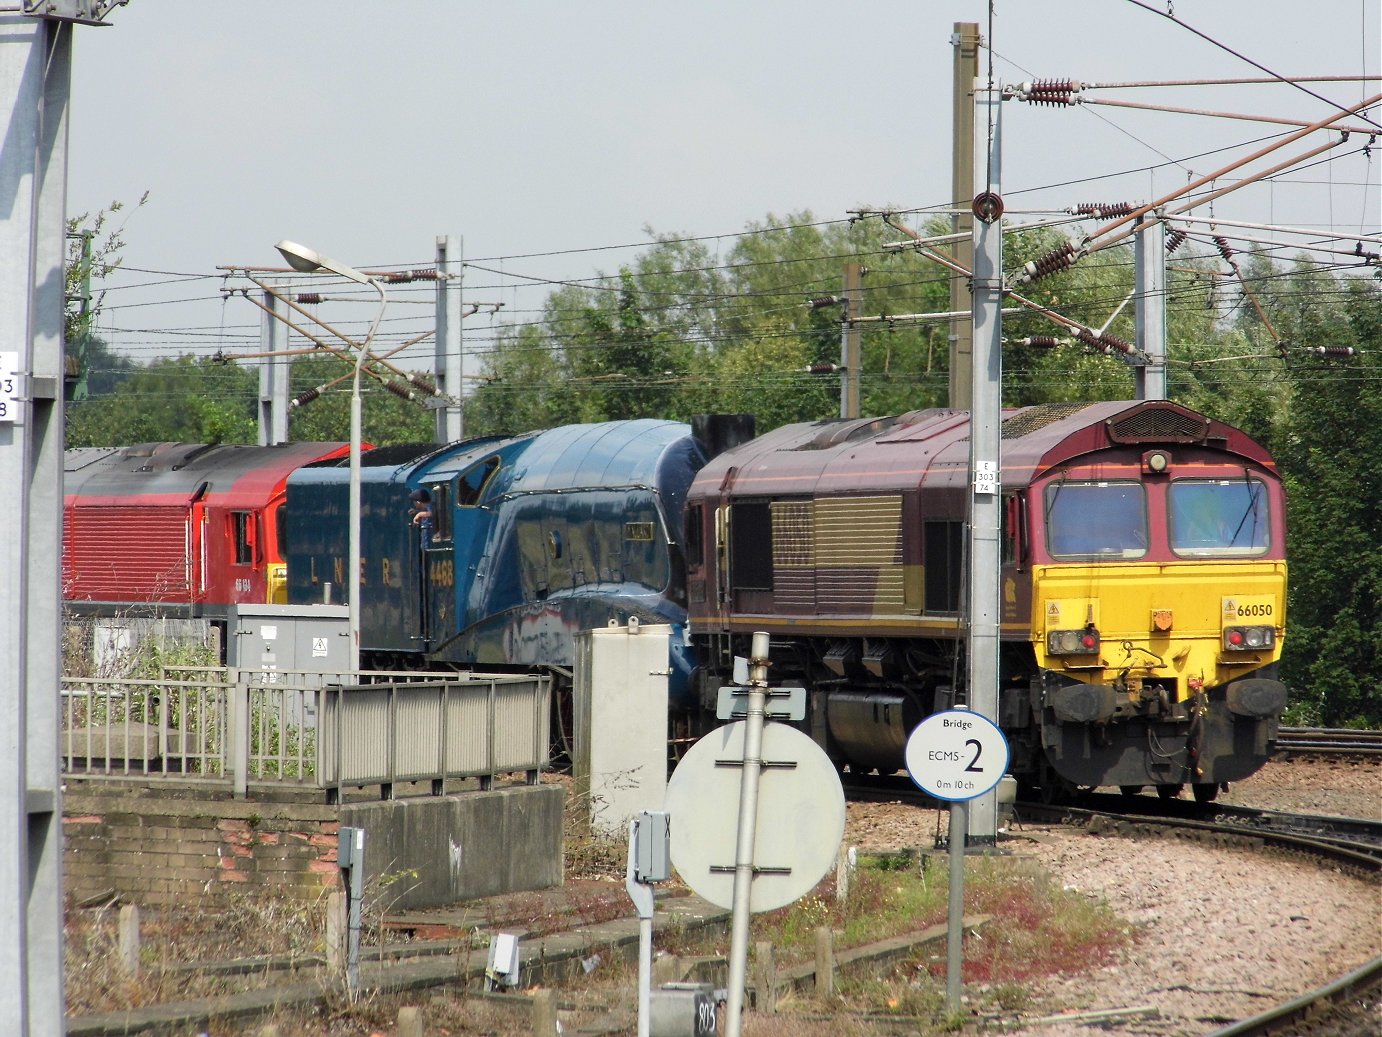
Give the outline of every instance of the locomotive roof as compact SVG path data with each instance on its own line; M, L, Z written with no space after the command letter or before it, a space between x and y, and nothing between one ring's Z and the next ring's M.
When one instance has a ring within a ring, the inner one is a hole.
M962 486L968 481L970 415L966 410L928 409L885 418L833 420L783 426L710 460L697 479L696 492L713 492L713 488L732 485L735 496L808 495L817 492L898 492L921 484ZM1020 487L1048 468L1095 450L1147 441L1197 444L1243 454L1274 470L1274 462L1262 447L1239 430L1169 401L1113 401L1094 403L1061 403L1003 410L1000 453L1003 485Z
M691 430L688 424L654 419L636 419L598 423L568 425L507 437L483 437L441 446L433 445L376 449L362 465L361 483L397 484L401 489L445 481L496 454L503 458L498 478L486 495L638 485L658 485L663 463L679 442L690 442ZM291 478L292 485L343 482L343 460L304 467Z
M656 483L660 463L669 447L691 435L690 425L650 418L592 424L561 426L536 435L515 463L509 492L568 489Z
M64 452L64 494L86 499L152 499L171 504L183 504L204 493L217 495L226 505L263 503L292 471L305 464L349 449L345 443L289 443L270 446L218 445L160 442L113 448L84 448Z

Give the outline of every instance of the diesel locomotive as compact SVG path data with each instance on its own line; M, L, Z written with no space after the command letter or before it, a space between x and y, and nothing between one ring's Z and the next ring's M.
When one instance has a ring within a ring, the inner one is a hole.
M1266 450L1240 431L1169 401L1044 405L1004 411L1001 426L1002 551L998 722L1008 737L1017 780L1052 796L1096 785L1177 793L1188 783L1200 800L1212 799L1223 784L1253 774L1271 755L1287 691L1276 676L1286 621L1285 501L1278 470ZM903 767L906 738L921 718L964 700L966 506L969 499L968 413L926 409L889 418L813 422L782 427L711 459L696 478L687 499L686 576L691 640L701 662L695 678L696 697L709 708L757 629L770 632L773 683L806 685L809 732L843 768L889 772Z
M62 579L65 608L76 616L191 618L223 625L235 605L286 602L286 579L283 553L285 486L289 473L312 461L347 453L344 443L295 443L264 447L163 442L111 448L76 448L65 451Z

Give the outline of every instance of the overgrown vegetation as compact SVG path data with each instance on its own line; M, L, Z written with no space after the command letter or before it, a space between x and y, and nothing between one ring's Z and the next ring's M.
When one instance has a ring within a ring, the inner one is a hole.
M316 977L325 995L315 1008L275 1014L283 1032L313 1037L391 1033L400 1003L421 1005L428 1032L516 1037L530 1032L527 1010L476 1000L475 991L453 986L402 999L373 994L351 999L316 965L324 955L325 900L309 903L261 891L146 915L140 973L132 977L119 965L117 912L114 906L69 910L66 933L69 1015L111 1011ZM965 913L991 915L989 922L965 937L964 979L968 996L967 1016L1019 1011L1030 1006L1033 986L1046 977L1104 967L1133 948L1132 931L1104 904L1063 889L1034 862L1011 855L967 859ZM794 905L755 917L750 938L773 944L779 967L813 960L816 929L832 928L838 950L946 923L948 867L900 857L863 855L844 899L837 899L833 875ZM776 1016L754 1013L746 1020L745 1037L799 1037L896 1034L896 1024L927 1037L959 1028L946 1011L944 942L924 946L892 967L840 974L833 998L784 993ZM521 929L531 938L633 915L623 884L624 843L587 837L579 856L584 874L556 890L510 896L464 908L448 937L482 949L492 931ZM636 966L601 956L588 973L559 987L564 1012L590 1020L609 1016L631 1018ZM723 958L730 948L727 931L706 935L660 919L654 932L656 952ZM366 890L364 947L398 943L399 927L384 923L393 883L384 880ZM264 1020L209 1029L217 1037L256 1032ZM268 971L263 957L271 954L308 972ZM231 973L225 963L253 958L258 967Z

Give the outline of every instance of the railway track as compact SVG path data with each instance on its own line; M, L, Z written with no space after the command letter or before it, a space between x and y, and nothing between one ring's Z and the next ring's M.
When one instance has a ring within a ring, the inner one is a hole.
M1283 756L1302 755L1331 755L1382 756L1382 731L1331 728L1280 727L1275 752Z
M1379 1010L1382 1006L1382 957L1378 957L1332 983L1253 1017L1212 1032L1208 1037L1272 1037L1289 1034L1298 1037L1356 1037L1376 1033Z

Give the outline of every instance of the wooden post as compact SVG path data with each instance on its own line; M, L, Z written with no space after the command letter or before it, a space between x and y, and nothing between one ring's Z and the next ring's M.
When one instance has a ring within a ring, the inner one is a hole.
M815 932L815 957L816 961L815 984L817 998L826 998L834 995L834 972L833 931L827 927L818 927Z
M557 1005L555 992L549 989L539 989L533 994L532 1009L532 1031L535 1037L558 1037Z
M348 926L346 897L343 891L337 890L330 893L328 897L326 928L326 958L328 970L334 977L344 974L347 963L347 946Z
M399 1008L397 1023L397 1037L423 1037L423 1028L420 1008L413 1006L405 1006Z
M754 984L757 992L756 1005L757 1010L766 1014L776 1014L777 980L777 970L774 945L768 941L760 941L755 943L755 959Z

